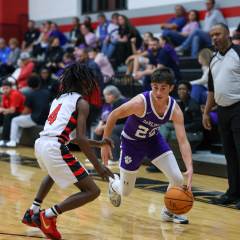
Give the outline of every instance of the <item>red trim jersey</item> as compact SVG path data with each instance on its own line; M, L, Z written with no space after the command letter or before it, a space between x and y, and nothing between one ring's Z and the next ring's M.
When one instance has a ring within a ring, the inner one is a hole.
M54 100L51 106L49 115L44 127L44 129L40 134L40 136L58 137L59 141L65 144L74 139L75 139L76 135L77 118L78 114L77 109L77 103L78 101L81 97L81 95L77 93L67 93L62 95L58 98Z

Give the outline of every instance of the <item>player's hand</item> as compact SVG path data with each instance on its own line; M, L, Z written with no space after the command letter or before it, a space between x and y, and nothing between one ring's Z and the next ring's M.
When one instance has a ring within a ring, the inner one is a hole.
M204 112L202 122L205 129L210 130L211 130L212 126L211 124L211 120L209 114L205 114Z
M103 161L106 166L108 165L108 160L113 158L112 155L111 147L108 145L104 145L101 149L101 157Z
M114 178L114 176L112 172L107 167L102 164L100 164L96 167L95 168L98 173L102 178L103 179L108 180L110 176L111 177Z
M193 169L192 168L188 168L190 169L186 169L188 170L182 174L185 175L187 178L187 188L190 192L191 191L192 185L192 181Z

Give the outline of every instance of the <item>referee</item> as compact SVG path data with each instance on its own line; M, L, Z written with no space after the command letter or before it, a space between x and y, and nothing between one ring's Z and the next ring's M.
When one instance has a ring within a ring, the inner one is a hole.
M234 45L232 44L228 27L223 24L217 24L212 27L210 33L213 44L217 52L214 55L210 63L208 85L209 91L206 105L203 117L203 124L206 129L211 129L211 124L209 114L213 106L217 104L218 108L219 125L221 132L225 157L227 161L228 181L229 187L225 194L224 194L219 198L215 200L215 202L223 205L235 203L237 208L240 209L240 46Z
M218 105L218 110L219 124L221 132L225 157L227 161L228 181L228 190L220 198L215 199L215 203L223 204L223 205L235 203L237 208L240 209L240 46L234 45L232 44L228 27L223 24L217 24L212 27L210 33L213 44L217 52L214 55L210 63L209 77L208 82L208 89L209 91L205 110L203 116L203 126L207 129L211 130L211 124L209 114L213 106Z

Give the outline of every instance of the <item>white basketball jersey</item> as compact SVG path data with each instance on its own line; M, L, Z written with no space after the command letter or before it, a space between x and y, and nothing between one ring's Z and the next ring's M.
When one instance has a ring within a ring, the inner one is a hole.
M78 115L76 106L78 101L81 96L80 94L76 93L69 93L61 95L58 99L56 99L53 101L51 106L49 115L44 127L44 129L40 134L40 136L58 137L61 142L64 143L68 143L68 142L76 137L77 115Z

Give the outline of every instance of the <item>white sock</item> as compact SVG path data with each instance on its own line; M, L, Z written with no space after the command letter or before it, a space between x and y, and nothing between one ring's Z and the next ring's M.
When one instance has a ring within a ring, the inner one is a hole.
M30 209L34 211L33 212L34 214L39 212L40 211L41 203L40 203L36 201L34 201L31 206Z
M56 217L60 214L58 212L55 207L54 205L53 207L49 208L45 211L45 215L47 218Z

